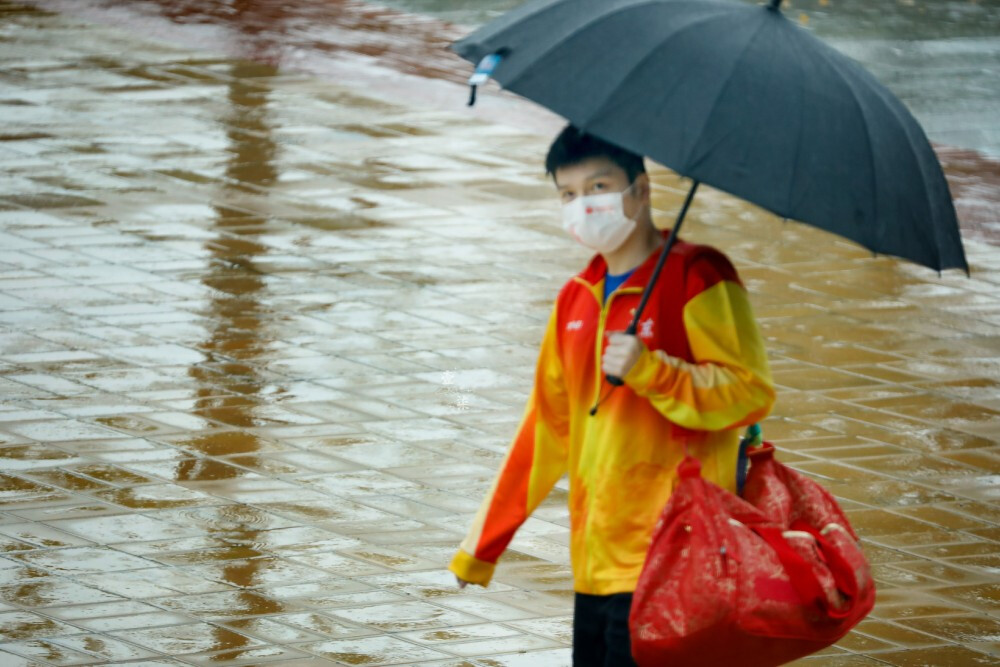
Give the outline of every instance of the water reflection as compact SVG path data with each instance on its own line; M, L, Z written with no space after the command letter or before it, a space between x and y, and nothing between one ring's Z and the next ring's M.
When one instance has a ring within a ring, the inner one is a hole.
M1000 239L995 212L1000 203L1000 194L995 186L996 162L975 153L957 155L947 147L958 146L1000 156L1000 85L1000 0L911 0L874 4L863 0L798 0L786 4L786 13L873 71L910 107L938 148L946 167L959 166L957 173L947 169L963 231L973 238ZM410 13L402 13L354 0L300 0L291 4L282 0L146 0L145 4L175 23L209 25L221 30L219 46L236 55L286 67L300 68L337 81L354 76L363 82L372 63L389 70L465 84L469 66L446 50L449 43L469 30ZM417 12L468 25L479 25L520 4L523 0L386 0L384 4L406 12ZM507 108L505 121L546 132L553 121L528 106L516 113ZM421 84L400 80L393 89L403 100L425 94ZM383 72L371 81L386 80Z
M383 4L414 12L433 15L454 23L471 26L485 23L522 4L526 0L383 0Z
M217 237L204 243L212 259L201 282L213 291L206 310L213 323L209 338L199 345L208 361L190 368L188 373L198 384L194 413L233 428L203 433L182 445L205 456L182 460L175 475L179 482L218 481L245 476L246 470L210 457L244 454L241 463L252 466L260 459L251 455L263 449L261 441L252 429L256 425L255 408L266 400L260 394L265 382L258 374L256 360L266 345L268 311L260 302L267 285L263 275L254 268L254 259L266 253L268 249L253 238L266 229L266 218L215 203ZM228 113L222 121L229 143L225 175L228 189L271 186L277 179L276 157L278 150L268 122L268 88L256 82L278 73L276 66L240 61L229 66ZM279 602L251 593L248 589L259 584L259 573L266 559L250 558L222 562L220 578L240 588L234 607L249 615L276 613L283 609ZM262 542L262 531L249 523L218 536L232 547ZM244 636L213 626L213 638L217 649L238 649L252 642ZM235 656L227 652L216 657L225 661Z
M449 44L469 31L443 21L451 21L466 26L477 26L521 4L524 0L383 0L377 3L349 0L150 0L124 4L113 0L44 0L44 4L70 12L97 7L114 12L114 23L146 24L150 10L175 23L210 27L196 42L211 40L211 48L279 66L294 67L355 85L375 67L455 82L465 82L469 66L447 51ZM786 0L786 14L869 68L909 106L934 141L1000 156L1000 85L1000 0L901 0L879 4L866 0ZM741 0L758 5L763 0Z
M267 312L258 301L265 284L262 274L253 269L253 259L267 252L266 247L251 238L241 237L261 232L267 220L216 204L216 225L222 233L204 245L213 258L201 283L213 289L208 308L214 323L209 339L198 345L208 358L208 362L191 367L189 374L200 383L194 412L205 417L241 430L206 434L186 444L207 456L250 453L260 449L259 439L249 429L255 425L253 409L262 399L258 396L264 383L256 374L254 358L262 349L261 333ZM230 146L226 177L238 184L267 185L276 180L274 157L277 148L267 132L266 118L267 91L245 79L248 72L258 77L265 68L274 74L276 69L254 64L231 65L232 80L228 93L232 113L224 122ZM187 460L178 471L178 480L199 481L225 479L243 474L238 468L210 459Z
M459 34L434 20L355 0L301 0L295 3L284 0L146 0L165 17L176 23L233 27L237 34L235 55L275 65L299 65L322 71L324 58L346 54L375 59L383 66L389 66L398 71L437 78L464 79L468 74L456 72L457 58L447 51L447 47Z

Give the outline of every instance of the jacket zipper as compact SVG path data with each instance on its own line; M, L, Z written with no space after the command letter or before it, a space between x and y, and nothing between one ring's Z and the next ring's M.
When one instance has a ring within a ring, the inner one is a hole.
M592 403L596 406L600 399L600 392L603 385L603 374L601 368L601 360L604 343L604 335L606 323L606 316L609 309L609 306L615 295L611 293L605 303L601 305L595 348L595 364L596 376Z
M594 397L595 404L599 402L604 375L601 369L601 359L606 319L612 301L616 295L643 292L641 287L626 288L612 292L603 304L596 293L596 285L592 285L578 276L576 280L585 285L598 302L600 309L597 336L595 346L595 368L596 372ZM582 560L583 574L587 581L590 591L594 589L592 574L589 567L589 541L590 531L588 522L582 527L583 533L583 555Z
M617 296L633 293L642 293L642 288L636 287L632 287L613 291L605 302L601 305L597 335L595 346L595 367L596 375L591 412L591 416L602 399L600 394L604 381L604 374L601 368L601 358L603 349L607 315L609 313L612 300Z

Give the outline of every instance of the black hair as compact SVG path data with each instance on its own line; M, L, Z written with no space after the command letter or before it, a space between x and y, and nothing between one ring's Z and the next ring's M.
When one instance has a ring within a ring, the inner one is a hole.
M588 159L599 157L606 158L624 170L631 184L638 175L646 172L642 156L617 146L592 135L584 133L571 124L565 127L552 143L545 160L546 174L554 178L557 169L578 164Z

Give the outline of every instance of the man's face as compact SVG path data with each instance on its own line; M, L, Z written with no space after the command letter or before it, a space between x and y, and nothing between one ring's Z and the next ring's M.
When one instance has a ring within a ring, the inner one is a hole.
M594 157L579 163L558 168L553 175L561 202L566 204L581 196L624 192L630 185L626 172L608 158ZM647 175L640 174L631 188L625 195L623 199L625 215L632 219L637 219L642 207L648 203L649 192Z

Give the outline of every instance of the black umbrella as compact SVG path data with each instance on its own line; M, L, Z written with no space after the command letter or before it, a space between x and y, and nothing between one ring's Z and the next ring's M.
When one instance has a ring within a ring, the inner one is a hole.
M583 131L653 159L695 181L628 331L632 334L700 181L752 202L784 218L799 220L849 238L874 252L906 258L937 270L957 267L968 271L951 196L941 167L921 127L902 103L864 68L787 19L779 11L780 0L760 7L726 0L535 0L515 9L451 46L458 55L480 65L472 87L491 76L502 86L559 113Z
M564 116L581 130L651 158L684 175L746 199L782 217L806 222L856 241L873 252L906 258L938 270L955 267L967 270L952 200L940 165L921 127L901 102L865 69L783 16L775 0L765 7L723 0L535 0L512 11L451 46L456 53L473 62L498 54L492 77L503 86Z
M582 130L659 162L694 181L628 332L632 334L700 181L745 199L783 217L803 221L853 240L876 253L906 258L934 269L968 268L947 181L923 130L903 104L863 67L783 17L779 0L760 7L726 0L535 0L515 9L451 46L458 55L479 65L472 87L491 76L502 86L556 112Z

